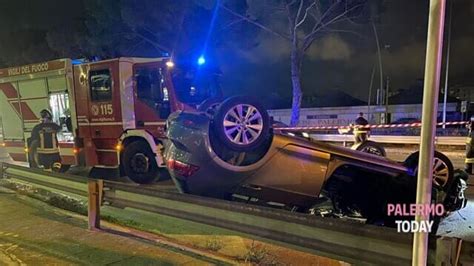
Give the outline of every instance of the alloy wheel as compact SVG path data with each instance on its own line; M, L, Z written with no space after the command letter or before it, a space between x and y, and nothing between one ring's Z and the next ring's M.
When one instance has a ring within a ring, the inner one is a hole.
M433 184L438 186L442 188L447 184L449 176L449 170L448 166L444 161L439 158L435 157L433 163Z
M263 122L262 115L258 109L254 106L249 104L238 104L232 108L226 113L224 117L223 124L225 131L225 135L229 140L238 145L245 145L250 144L257 140L262 133L263 129Z

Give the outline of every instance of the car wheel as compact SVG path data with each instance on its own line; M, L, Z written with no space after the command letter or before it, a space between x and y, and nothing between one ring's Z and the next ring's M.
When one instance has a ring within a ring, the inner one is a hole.
M201 112L203 112L211 116L212 117L215 115L222 101L221 99L215 98L211 98L204 101L200 104L198 105L197 110Z
M265 142L270 135L270 121L268 114L258 101L241 96L237 96L228 99L222 103L213 119L213 126L218 139L228 148L234 151L245 152L251 151L257 148Z
M353 149L367 153L376 155L384 157L386 157L386 152L382 145L379 144L373 141L364 141L364 142L357 144L356 144L351 148Z
M38 154L37 151L38 146L39 148L39 143L37 140L33 140L30 144L28 150L28 160L30 168L38 168L40 167Z
M145 184L153 182L157 178L158 174L158 167L154 155L146 143L141 141L135 141L126 146L124 151L122 155L122 162L125 174L133 181L140 184Z
M433 187L443 191L447 191L454 177L453 165L449 158L443 154L435 150L433 166ZM411 170L411 171L416 176L418 166L419 156L419 151L412 154L405 160L404 165Z

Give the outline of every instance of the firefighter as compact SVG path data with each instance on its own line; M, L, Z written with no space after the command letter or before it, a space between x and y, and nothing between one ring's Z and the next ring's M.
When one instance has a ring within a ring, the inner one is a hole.
M368 139L368 134L370 133L370 129L368 128L362 128L358 126L363 126L368 125L368 121L363 117L363 113L361 112L360 111L359 115L355 121L354 134L355 140L355 144L358 144L364 142Z
M52 121L52 115L50 111L44 108L40 113L41 123L35 126L32 131L32 140L37 140L38 144L37 151L39 164L43 166L45 170L50 171L54 170L58 172L61 167L61 160L59 150L57 137L57 133L61 130L61 127Z
M474 161L474 116L471 116L469 124L467 126L469 130L468 136L466 142L466 151L465 166L465 170L468 174L472 174L473 167Z

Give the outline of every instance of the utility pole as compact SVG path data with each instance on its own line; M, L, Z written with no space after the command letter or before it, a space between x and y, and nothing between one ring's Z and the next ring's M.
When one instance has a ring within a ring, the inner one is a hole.
M451 34L452 13L453 7L453 0L450 0L450 5L448 29L447 50L446 62L445 77L444 95L443 108L443 114L442 118L443 118L442 122L443 122L442 128L445 129L446 127L445 123L446 123L447 100L448 92L448 76L449 70L450 54Z
M434 140L436 129L436 125L438 101L442 54L442 46L444 26L445 8L445 0L430 0L428 28L426 56L425 63L424 90L423 99L422 122L420 144L420 150L418 168L416 202L417 206L430 204L431 200L432 178L434 147ZM422 266L427 264L428 248L428 232L414 232L413 244L412 266ZM429 221L429 215L424 214L415 215L415 221Z
M374 22L373 21L371 22L374 33L375 40L376 42L378 59L379 69L379 80L380 84L378 89L377 90L377 105L382 105L383 97L382 99L383 87L383 71L381 55L380 42L379 43L378 33ZM382 114L379 114L379 120L381 115ZM379 98L380 96L380 100Z
M370 124L371 107L372 92L373 82L375 71L375 65L374 63L371 75L370 83L369 87L368 100L368 106L367 117Z
M390 80L388 76L387 77L386 83L385 98L385 123L387 124L389 123L388 114L388 108L389 92L389 86Z

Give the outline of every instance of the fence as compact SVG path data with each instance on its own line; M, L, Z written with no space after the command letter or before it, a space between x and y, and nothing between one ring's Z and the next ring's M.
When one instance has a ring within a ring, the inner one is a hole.
M405 124L370 124L362 126L360 125L352 125L340 126L336 125L320 126L299 126L293 127L281 126L274 127L274 130L279 130L287 132L305 132L309 134L319 135L320 134L328 135L335 134L337 135L339 130L348 131L352 128L357 128L370 129L372 135L393 136L419 136L421 131L421 123L409 123ZM436 133L437 136L455 137L467 136L468 130L466 126L469 122L465 121L457 121L453 122L438 123ZM447 127L445 128L439 128L444 125Z
M379 135L371 135L369 139L376 142L380 143L395 144L407 144L418 145L420 142L420 136L401 136ZM351 135L327 134L310 134L311 138L318 141L333 142L353 142L355 138ZM439 145L466 146L466 137L456 137L436 136L435 139L435 144Z

